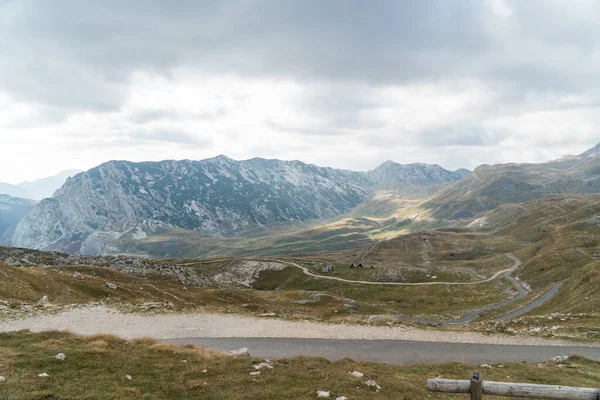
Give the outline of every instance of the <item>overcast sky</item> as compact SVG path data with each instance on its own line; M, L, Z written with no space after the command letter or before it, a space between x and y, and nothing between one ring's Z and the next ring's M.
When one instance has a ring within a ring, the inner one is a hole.
M450 169L502 162L538 162L580 152L600 142L600 3L596 0L466 0L412 1L342 0L122 1L0 0L0 181L13 183L47 176L69 168L86 169L108 160L200 159L222 154L238 159L259 157L302 160L320 165L360 170L370 169L384 161L436 163Z

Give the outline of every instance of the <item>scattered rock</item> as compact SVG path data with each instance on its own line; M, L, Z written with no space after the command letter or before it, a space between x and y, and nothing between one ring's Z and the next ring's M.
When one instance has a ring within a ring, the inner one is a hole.
M253 366L256 370L259 370L265 368L273 369L273 367L270 362L267 361Z
M260 314L261 317L272 317L276 316L276 313L263 313L265 314Z
M226 353L229 355L232 356L240 356L249 355L249 349L247 348L239 348L241 349L233 350L232 350Z
M479 366L482 368L486 368L491 369L493 368L491 365L487 364L483 364Z
M256 372L252 372L248 375L252 376L256 376L260 375L260 371L254 371Z
M0 376L0 383L4 383L6 380L7 379L3 376Z
M337 397L336 400L347 400L349 399L345 396L339 396L341 397Z
M331 397L330 392L322 391L317 391L317 397L320 398L329 398Z
M352 371L354 372L351 372L348 374L354 377L361 378L364 376L364 373L356 371Z
M365 384L365 385L370 387L374 387L377 390L381 390L381 388L375 381L369 380L363 383Z
M115 290L118 288L116 284L110 282L106 282L105 285L107 288Z
M189 361L185 360L181 360L182 363L186 363Z
M77 278L81 278L81 274L78 272L74 272L72 276L72 278L79 279Z
M39 377L48 377L50 376L46 373L42 373L37 376Z
M55 356L55 359L63 361L65 360L66 356L64 353L60 353Z
M41 300L40 300L38 304L43 305L44 305L44 306L49 304L49 301L48 296L44 295Z
M552 359L554 362L563 362L568 360L569 358L569 356L564 355L560 355L555 357Z
M501 365L497 365L497 368L504 368L504 365L500 364Z
M126 379L130 381L132 381L132 376L128 375L126 375Z
M202 373L206 373L209 371L205 369L206 370L202 370Z

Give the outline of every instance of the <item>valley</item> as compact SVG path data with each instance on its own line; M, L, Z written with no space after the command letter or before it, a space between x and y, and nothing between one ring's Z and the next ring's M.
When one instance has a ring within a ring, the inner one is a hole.
M239 162L223 157L194 162L130 163L114 161L69 179L54 197L41 201L11 229L14 247L0 247L0 328L29 315L40 318L102 307L126 314L165 315L236 315L241 317L348 326L351 331L365 326L401 329L434 330L442 335L476 333L523 341L530 337L586 343L600 340L600 300L597 289L600 278L600 195L586 192L595 191L594 175L589 173L600 159L581 155L545 164L483 166L470 173L457 174L437 166L387 163L367 173L326 169L303 163L256 159ZM549 182L542 197L523 187L536 176ZM194 184L202 185L201 196L215 199L202 214L192 204L198 205ZM268 199L268 210L262 208L248 199ZM480 209L468 205L474 192ZM494 195L497 184L508 197ZM496 199L491 203L482 197L486 193ZM38 250L17 247L21 243Z

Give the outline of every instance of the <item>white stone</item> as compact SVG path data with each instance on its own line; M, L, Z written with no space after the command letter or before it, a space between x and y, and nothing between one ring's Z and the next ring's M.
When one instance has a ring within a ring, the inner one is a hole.
M228 355L233 356L238 356L249 355L249 349L247 348L239 348L241 349L232 350L227 353Z
M354 372L351 372L348 374L354 377L361 378L364 376L364 373L356 371L352 371Z
M6 381L6 378L4 376L0 376L0 383L2 383Z
M81 277L81 274L78 272L74 272L72 276L72 277L76 279Z
M487 364L483 364L479 366L482 368L486 368L491 369L493 368L491 365Z
M44 295L40 301L39 300L39 304L43 305L47 305L49 303L48 296Z
M337 397L336 400L347 400L349 399L345 396L339 396L341 397Z
M273 366L268 362L264 362L253 366L256 370L259 370L265 368L273 369Z
M256 372L252 372L248 375L252 376L256 376L260 375L260 371L254 371Z
M568 360L569 358L569 356L564 355L560 355L555 357L552 359L554 362L563 362Z
M381 388L375 381L369 380L365 382L364 383L364 384L370 387L374 387L377 390L381 390Z
M330 398L330 392L322 391L317 391L317 397L320 398Z
M66 357L66 355L64 353L60 353L58 354L54 357L58 360L64 361Z
M132 381L132 376L128 375L126 375L126 379L130 381Z
M48 377L50 376L46 373L42 373L37 376L39 377Z
M106 282L105 285L107 287L111 289L115 289L116 290L118 288L117 285L110 282Z

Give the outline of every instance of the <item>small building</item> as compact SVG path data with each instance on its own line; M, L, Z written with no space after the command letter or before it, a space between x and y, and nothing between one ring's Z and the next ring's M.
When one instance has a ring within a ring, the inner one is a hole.
M326 266L322 268L322 272L325 273L327 273L333 271L333 266L328 264L327 266L326 264Z
M371 265L371 268L372 270L376 268L375 267L374 265Z
M364 268L363 264L361 263L359 263L358 266L358 268Z
M350 267L351 268L355 268L355 266L353 262Z

